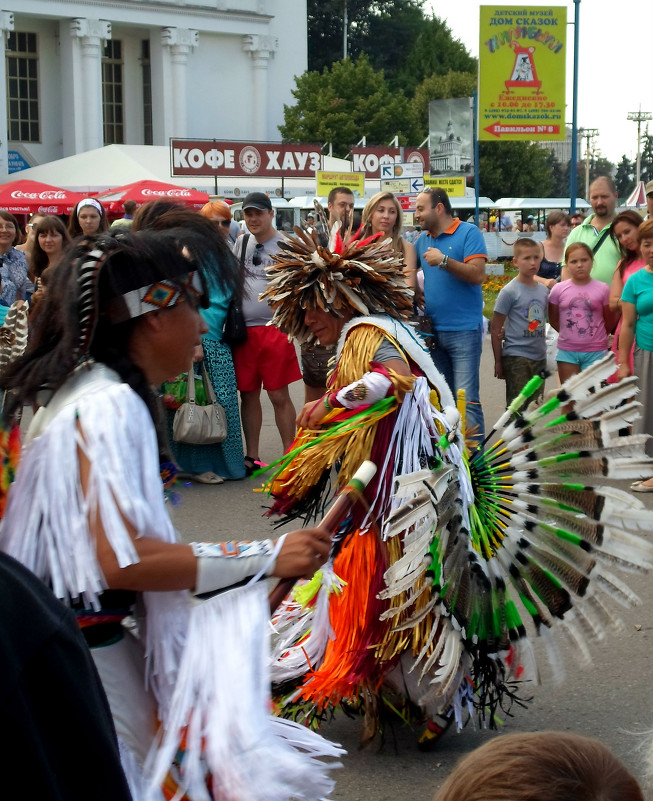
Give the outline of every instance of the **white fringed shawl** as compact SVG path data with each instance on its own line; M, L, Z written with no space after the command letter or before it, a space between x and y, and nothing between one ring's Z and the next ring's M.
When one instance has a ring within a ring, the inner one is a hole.
M189 592L145 592L147 673L158 702L164 730L149 759L153 775L152 795L177 749L181 727L192 724L181 776L196 799L209 799L203 780L205 767L216 777L216 791L225 799L321 799L334 785L318 756L336 756L343 752L311 731L270 716L269 673L263 668L269 649L265 585L255 585L197 604ZM77 371L33 419L0 529L0 548L21 562L52 587L56 596L65 602L80 597L87 606L99 609L99 596L107 587L87 525L90 512L100 514L108 539L122 568L139 560L124 520L142 536L173 543L178 539L166 509L160 477L155 431L146 405L112 370L98 364ZM81 487L77 448L83 449L91 463L86 498ZM257 757L248 761L243 750L249 748ZM213 670L221 660L235 669L230 673L225 665Z

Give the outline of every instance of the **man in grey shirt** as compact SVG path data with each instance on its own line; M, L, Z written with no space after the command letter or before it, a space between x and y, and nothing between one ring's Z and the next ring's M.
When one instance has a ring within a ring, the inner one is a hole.
M274 408L275 420L282 442L283 451L287 450L294 438L296 413L289 392L289 384L300 379L301 374L294 347L280 330L267 324L272 317L272 311L266 301L259 301L259 295L267 287L266 267L272 263L272 256L277 252L279 235L273 225L274 214L269 197L262 193L254 192L245 197L242 208L249 235L238 238L233 250L236 257L241 260L244 247L245 295L242 308L247 328L247 341L233 350L233 355L237 386L241 397L241 414L245 443L245 466L249 475L259 462L259 446L262 421L262 409L260 399L261 386L265 389Z

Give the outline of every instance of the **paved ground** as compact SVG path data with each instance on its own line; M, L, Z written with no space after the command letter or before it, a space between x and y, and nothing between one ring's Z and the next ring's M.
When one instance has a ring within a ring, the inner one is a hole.
M642 597L643 605L633 611L623 610L624 630L618 634L610 634L592 648L594 663L591 669L582 672L577 668L568 649L564 648L567 669L566 682L561 686L553 686L544 673L544 684L533 691L534 699L527 710L516 710L514 718L506 717L502 732L514 732L553 729L578 732L599 737L621 757L637 775L641 773L643 732L653 728L652 662L651 658L653 589L651 576L630 576L630 586ZM322 728L326 736L343 744L348 750L333 797L337 801L394 801L409 794L410 799L430 799L458 758L496 734L467 727L461 734L447 733L438 751L428 754L417 752L414 732L398 724L389 734L382 749L358 750L359 721L340 718ZM260 515L266 498L252 491L254 482L231 482L217 487L194 485L182 491L183 503L174 511L177 524L186 540L200 539L252 538L270 536L270 523ZM489 344L486 340L482 368L482 395L487 423L493 422L503 410L503 383L494 379ZM271 414L271 407L265 403L262 459L268 462L280 454L280 445ZM293 386L293 398L298 406L302 398L302 384ZM653 495L641 495L649 507L653 509Z

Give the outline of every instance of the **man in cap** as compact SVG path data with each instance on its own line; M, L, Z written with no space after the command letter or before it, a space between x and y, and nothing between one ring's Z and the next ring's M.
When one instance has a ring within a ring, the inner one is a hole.
M647 215L646 220L653 219L653 180L647 183L645 188L647 208Z
M253 192L244 199L242 210L249 234L240 237L232 249L245 271L245 294L242 307L247 329L247 341L233 350L237 387L240 392L242 425L245 438L245 465L249 475L258 464L262 413L260 398L261 386L265 389L274 408L275 420L281 438L284 452L289 446L295 435L295 410L289 394L288 385L300 379L301 375L294 347L280 330L267 324L272 317L272 311L266 302L259 301L259 296L267 287L266 267L272 263L272 257L278 250L279 235L273 225L274 213L269 197L263 193Z

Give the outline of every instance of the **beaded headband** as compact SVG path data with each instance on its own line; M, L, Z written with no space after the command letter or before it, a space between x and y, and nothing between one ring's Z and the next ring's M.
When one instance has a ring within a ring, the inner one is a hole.
M129 291L118 297L112 299L107 302L107 313L112 324L116 324L139 317L153 311L170 308L190 297L196 298L199 306L205 293L200 275L197 271L192 271L184 276L180 276L174 281L167 279L160 280L151 284Z

